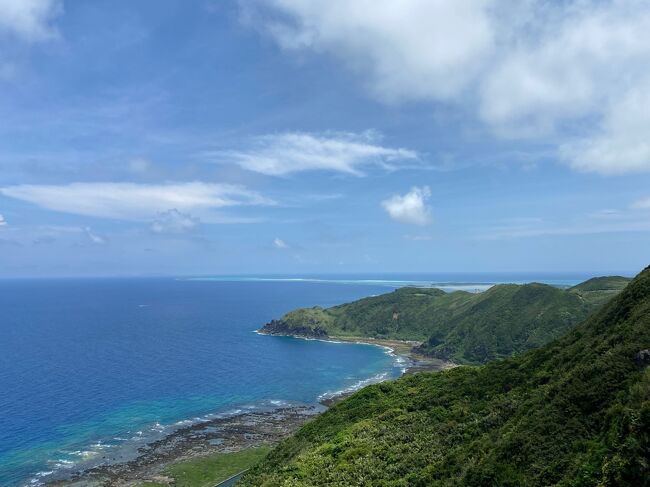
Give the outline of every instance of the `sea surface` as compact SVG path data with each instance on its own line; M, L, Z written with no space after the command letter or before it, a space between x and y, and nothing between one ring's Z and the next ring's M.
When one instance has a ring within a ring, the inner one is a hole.
M400 375L405 365L402 359L377 346L335 343L258 335L253 330L294 308L313 305L329 306L384 292L404 285L437 286L449 290L481 291L494 283L541 281L567 287L591 276L525 275L476 275L459 275L255 277L131 279L0 280L0 486L35 485L111 459L127 459L140 446L191 422L247 410L293 404L315 404L324 396Z

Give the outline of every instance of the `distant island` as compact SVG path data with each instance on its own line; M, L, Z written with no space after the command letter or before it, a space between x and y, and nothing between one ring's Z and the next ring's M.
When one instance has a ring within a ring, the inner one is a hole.
M288 332L298 315L319 317L308 326L329 332L378 332L403 337L422 336L431 324L441 331L451 321L427 319L425 323L412 321L404 303L416 303L415 314L437 309L468 319L458 322L467 333L474 317L475 330L505 336L505 326L517 325L513 336L519 337L522 329L539 340L566 330L565 335L536 350L478 367L459 367L441 373L422 373L367 387L325 412L275 449L239 482L245 486L348 486L352 485L467 486L649 486L650 480L650 266L620 291L621 277L592 280L562 292L542 285L498 286L479 297L453 293L447 298L434 290L409 289L331 309L289 313ZM481 361L485 355L465 346L462 335L448 330L440 339L458 357ZM528 347L531 341L512 340L510 348L488 348L491 353L515 352L513 346ZM369 313L352 329L344 327L349 317L364 310ZM610 295L615 296L582 323L572 326L585 313L598 308ZM498 315L508 319L502 328L489 319ZM392 322L391 313L400 313L403 326Z
M508 357L541 346L562 335L621 291L630 282L629 278L617 276L592 278L574 287L565 289L538 283L522 284L497 284L481 294L463 291L447 292L434 288L404 287L388 293L329 308L314 307L297 309L263 326L259 332L272 335L286 335L320 339L335 338L365 338L409 341L415 353L461 364L482 364L495 359Z

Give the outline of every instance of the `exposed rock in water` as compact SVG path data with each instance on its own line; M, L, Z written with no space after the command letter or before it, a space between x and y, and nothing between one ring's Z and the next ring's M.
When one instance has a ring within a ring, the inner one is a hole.
M145 482L167 478L165 472L168 467L178 461L204 457L216 453L229 453L262 446L275 444L291 435L304 424L315 417L322 409L311 406L289 406L267 410L251 411L231 416L220 417L181 428L160 439L139 448L136 457L122 461L117 458L106 458L105 462L93 467L76 472L62 472L60 479L46 480L46 487L123 487L137 485L150 485Z
M266 334L272 335L293 336L297 336L309 338L327 338L328 336L327 332L322 328L318 326L313 328L308 326L291 326L281 320L272 320L272 321L264 325L259 331Z
M643 368L647 367L650 363L650 349L646 349L639 351L635 356L635 363L636 363L638 367Z

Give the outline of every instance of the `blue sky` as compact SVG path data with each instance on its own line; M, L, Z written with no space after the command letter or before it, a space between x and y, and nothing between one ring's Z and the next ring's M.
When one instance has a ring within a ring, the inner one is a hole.
M0 276L179 275L265 273L544 271L635 272L650 262L650 5L638 0L523 1L469 0L252 0L142 1L0 0Z

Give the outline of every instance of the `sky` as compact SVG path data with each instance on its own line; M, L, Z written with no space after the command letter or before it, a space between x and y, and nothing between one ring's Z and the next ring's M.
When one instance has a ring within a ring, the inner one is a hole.
M650 3L637 0L245 0L0 0L0 277L117 276L427 272L636 272L650 263Z

